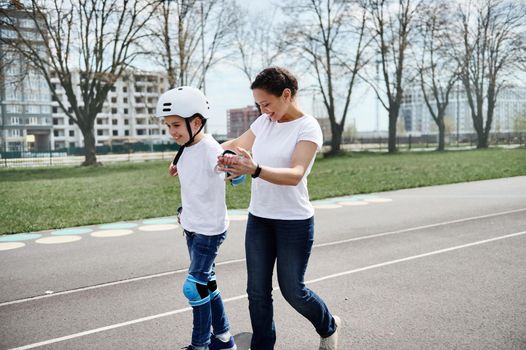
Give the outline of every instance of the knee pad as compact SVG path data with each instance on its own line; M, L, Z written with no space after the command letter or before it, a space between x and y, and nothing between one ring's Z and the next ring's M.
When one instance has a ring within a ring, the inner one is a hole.
M210 301L210 295L207 285L195 279L193 276L189 275L185 281L183 285L183 293L188 300L191 306L199 306L204 304Z
M212 299L219 294L219 290L217 288L217 284L216 280L212 280L208 282L207 287L209 291L210 295L210 299Z

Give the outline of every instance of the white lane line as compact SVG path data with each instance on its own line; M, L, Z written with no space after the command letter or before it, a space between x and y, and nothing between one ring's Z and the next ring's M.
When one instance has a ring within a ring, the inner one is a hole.
M522 208L513 210L478 216L437 223L398 230L374 234L351 238L343 240L336 241L318 244L314 245L314 247L322 247L336 245L350 242L363 240L375 238L385 236L414 231L448 225L470 221L493 217L503 215L526 211L526 208Z
M431 256L466 248L515 237L526 234L526 231L519 232L461 245L451 247L417 255L389 261L360 268L329 275L320 278L309 280L304 283L311 284L322 281L373 269ZM55 343L109 330L114 329L173 315L193 310L190 306L186 308L179 309L155 315L153 315L107 326L81 332L32 344L10 349L11 350L24 350ZM224 304L230 302L247 298L247 294L244 294L223 300ZM272 290L280 289L276 287Z
M470 247L488 243L509 238L515 237L526 234L526 231L522 231L520 232L514 233L489 239L474 242L465 244L442 249L430 252L390 261L372 265L352 270L342 272L335 274L329 275L308 281L304 283L315 283L329 279L335 278L359 272L399 263L435 255Z
M476 220L526 211L526 207L518 209L501 212L466 218L432 224L393 231L368 235L342 240L331 242L317 244L313 244L313 248L317 248L322 247L375 238L385 236L431 228L469 221ZM187 268L161 273L148 275L135 278L126 279L118 281L103 283L91 286L68 290L46 295L42 295L0 303L0 307L15 304L37 300L52 297L101 288L139 281L148 279L161 277L181 273L187 273ZM236 259L216 263L216 266L245 262L245 259Z
M79 292L91 290L123 284L128 283L149 279L172 275L181 273L185 273L189 270L186 268L184 269L174 270L161 273L154 274L133 278L111 282L99 284L91 286L58 292L51 294L42 295L38 296L1 303L0 302L0 307L15 304L47 298L57 296L71 294ZM235 259L237 260L232 260L221 262L216 263L216 266L232 264L246 261L243 259Z

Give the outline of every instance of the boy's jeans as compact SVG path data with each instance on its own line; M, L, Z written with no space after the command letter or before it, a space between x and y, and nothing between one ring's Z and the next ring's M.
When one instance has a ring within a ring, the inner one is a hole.
M189 275L198 280L204 282L216 280L215 271L215 259L218 253L219 247L226 238L226 232L218 235L210 236L203 235L191 232L184 231L186 237L190 260ZM229 322L225 313L221 295L218 293L208 302L202 305L193 307L193 322L192 345L197 346L206 346L210 341L210 332L212 327L214 334L222 334L229 330Z
M245 244L248 275L248 284L247 288L249 303L249 309L253 332L251 350L273 350L276 339L275 325L273 319L272 292L272 276L275 262L277 261L277 274L279 286L282 294L288 303L311 322L320 336L325 337L332 335L336 329L334 320L323 300L309 289L305 287L304 276L313 243L314 229L314 221L313 217L303 220L282 220L268 219L255 216L249 213L247 225Z

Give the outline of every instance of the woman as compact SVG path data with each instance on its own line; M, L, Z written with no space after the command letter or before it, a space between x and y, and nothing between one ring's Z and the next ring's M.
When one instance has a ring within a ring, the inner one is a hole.
M304 277L313 242L314 229L313 208L309 200L307 185L307 177L313 165L316 153L322 145L322 131L316 119L303 113L296 100L298 85L296 79L288 70L271 66L258 74L251 86L254 98L263 113L246 132L236 139L223 143L222 148L235 150L239 156L226 155L218 158L219 169L230 173L229 179L246 173L253 177L245 243L248 277L247 289L253 334L251 345L251 350L262 350L273 349L276 339L272 302L272 278L274 265L277 260L277 272L280 289L287 302L312 323L321 338L320 349L336 349L340 320L337 316L332 316L323 300L304 285ZM253 157L247 152L252 151Z

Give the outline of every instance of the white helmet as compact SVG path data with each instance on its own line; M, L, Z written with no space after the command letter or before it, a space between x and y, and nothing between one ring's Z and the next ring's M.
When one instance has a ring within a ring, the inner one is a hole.
M185 118L189 118L197 114L199 114L206 119L209 115L209 109L210 111L209 103L205 95L198 89L188 86L182 86L167 91L161 95L158 101L156 111L156 116L161 119L164 119L164 117L176 115Z

